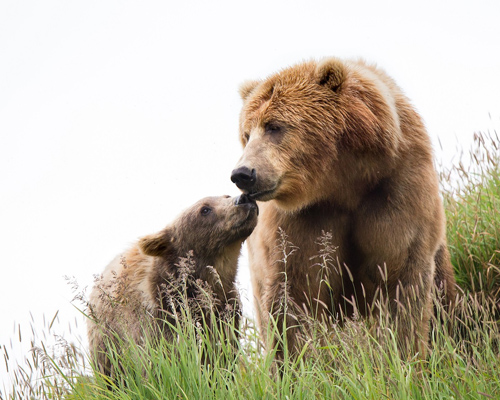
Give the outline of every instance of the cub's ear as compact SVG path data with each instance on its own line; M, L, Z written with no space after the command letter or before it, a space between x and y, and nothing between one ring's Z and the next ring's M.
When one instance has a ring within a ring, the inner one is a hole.
M250 80L242 83L239 88L239 93L242 99L242 100L246 100L247 98L250 94L260 83L260 81L254 80Z
M345 67L341 60L334 58L330 58L324 60L320 62L316 69L317 81L320 85L324 85L328 87L334 91L337 91L341 86L345 79Z
M169 230L165 228L165 230L144 237L139 240L139 247L142 252L146 255L153 256L165 256L173 250L173 243L172 236Z

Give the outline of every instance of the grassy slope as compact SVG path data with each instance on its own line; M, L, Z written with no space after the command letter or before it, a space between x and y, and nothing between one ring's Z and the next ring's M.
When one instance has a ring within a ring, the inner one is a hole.
M450 318L436 302L439 315L432 323L431 346L433 350L425 361L400 359L391 330L381 320L378 338L374 338L363 321L350 321L342 328L325 333L318 329L297 359L284 361L278 373L273 362L273 352L264 355L255 329L249 321L242 329L240 345L234 358L223 342L216 344L198 331L192 323L178 328L178 339L174 344L163 341L158 345L132 346L129 352L121 353L110 352L112 358L119 360L124 370L123 381L108 391L110 382L98 374L81 374L82 363L88 357L72 346L56 356L43 348L33 352L32 369L45 379L20 379L24 372L16 370L15 393L9 398L126 399L313 399L317 398L398 399L500 398L500 373L498 307L500 240L497 223L500 200L500 188L498 162L500 140L477 136L471 156L471 167L466 171L460 163L442 175L443 185L455 189L445 190L444 197L448 221L448 238L458 280L465 293L460 300L457 312ZM201 361L205 353L212 356L211 364L206 364Z
M500 227L498 223L498 213L500 209L500 170L499 166L500 142L496 136L475 135L474 146L470 153L471 164L466 170L461 163L442 174L442 180L456 180L451 189L445 191L444 199L448 226L447 228L449 245L458 283L465 291L484 291L495 298L499 298L500 280Z

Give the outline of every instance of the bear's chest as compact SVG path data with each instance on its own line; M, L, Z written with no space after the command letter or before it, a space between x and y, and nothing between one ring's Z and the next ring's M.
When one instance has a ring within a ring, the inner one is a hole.
M308 209L295 213L282 213L271 207L265 207L262 211L258 226L260 233L261 245L265 246L269 265L279 265L287 254L291 253L287 260L290 270L297 269L311 268L323 257L327 256L340 263L355 264L361 256L358 248L354 242L352 232L352 217L349 212L331 207L322 206Z

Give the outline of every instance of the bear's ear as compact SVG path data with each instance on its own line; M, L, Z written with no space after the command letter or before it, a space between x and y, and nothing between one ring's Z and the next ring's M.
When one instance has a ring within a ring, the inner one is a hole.
M169 230L166 229L157 233L145 236L139 240L139 247L142 252L146 255L158 257L159 256L165 256L170 253L173 249L173 243L172 236Z
M316 69L317 81L320 85L328 86L331 90L336 91L340 88L345 79L345 67L341 60L334 58L329 58L319 63Z
M242 99L242 100L246 100L247 98L250 94L260 83L261 82L256 80L252 80L250 81L246 81L241 84L239 88L239 93Z

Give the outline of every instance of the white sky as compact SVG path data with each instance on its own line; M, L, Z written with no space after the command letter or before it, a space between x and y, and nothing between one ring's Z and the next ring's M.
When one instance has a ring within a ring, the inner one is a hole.
M361 57L377 63L394 77L422 114L435 145L437 156L448 162L457 155L457 144L467 149L474 131L499 128L500 112L500 1L447 1L246 1L4 1L0 5L0 342L9 348L15 322L26 323L30 310L36 318L53 316L59 308L62 322L79 317L68 301L73 297L62 275L75 276L83 286L92 284L92 275L100 272L111 259L139 236L159 230L186 206L207 195L238 194L228 177L241 152L237 138L238 114L241 103L236 90L244 79L262 78L282 68L305 59L328 56ZM248 289L248 274L242 273L243 286ZM438 136L444 147L444 153L437 144Z

